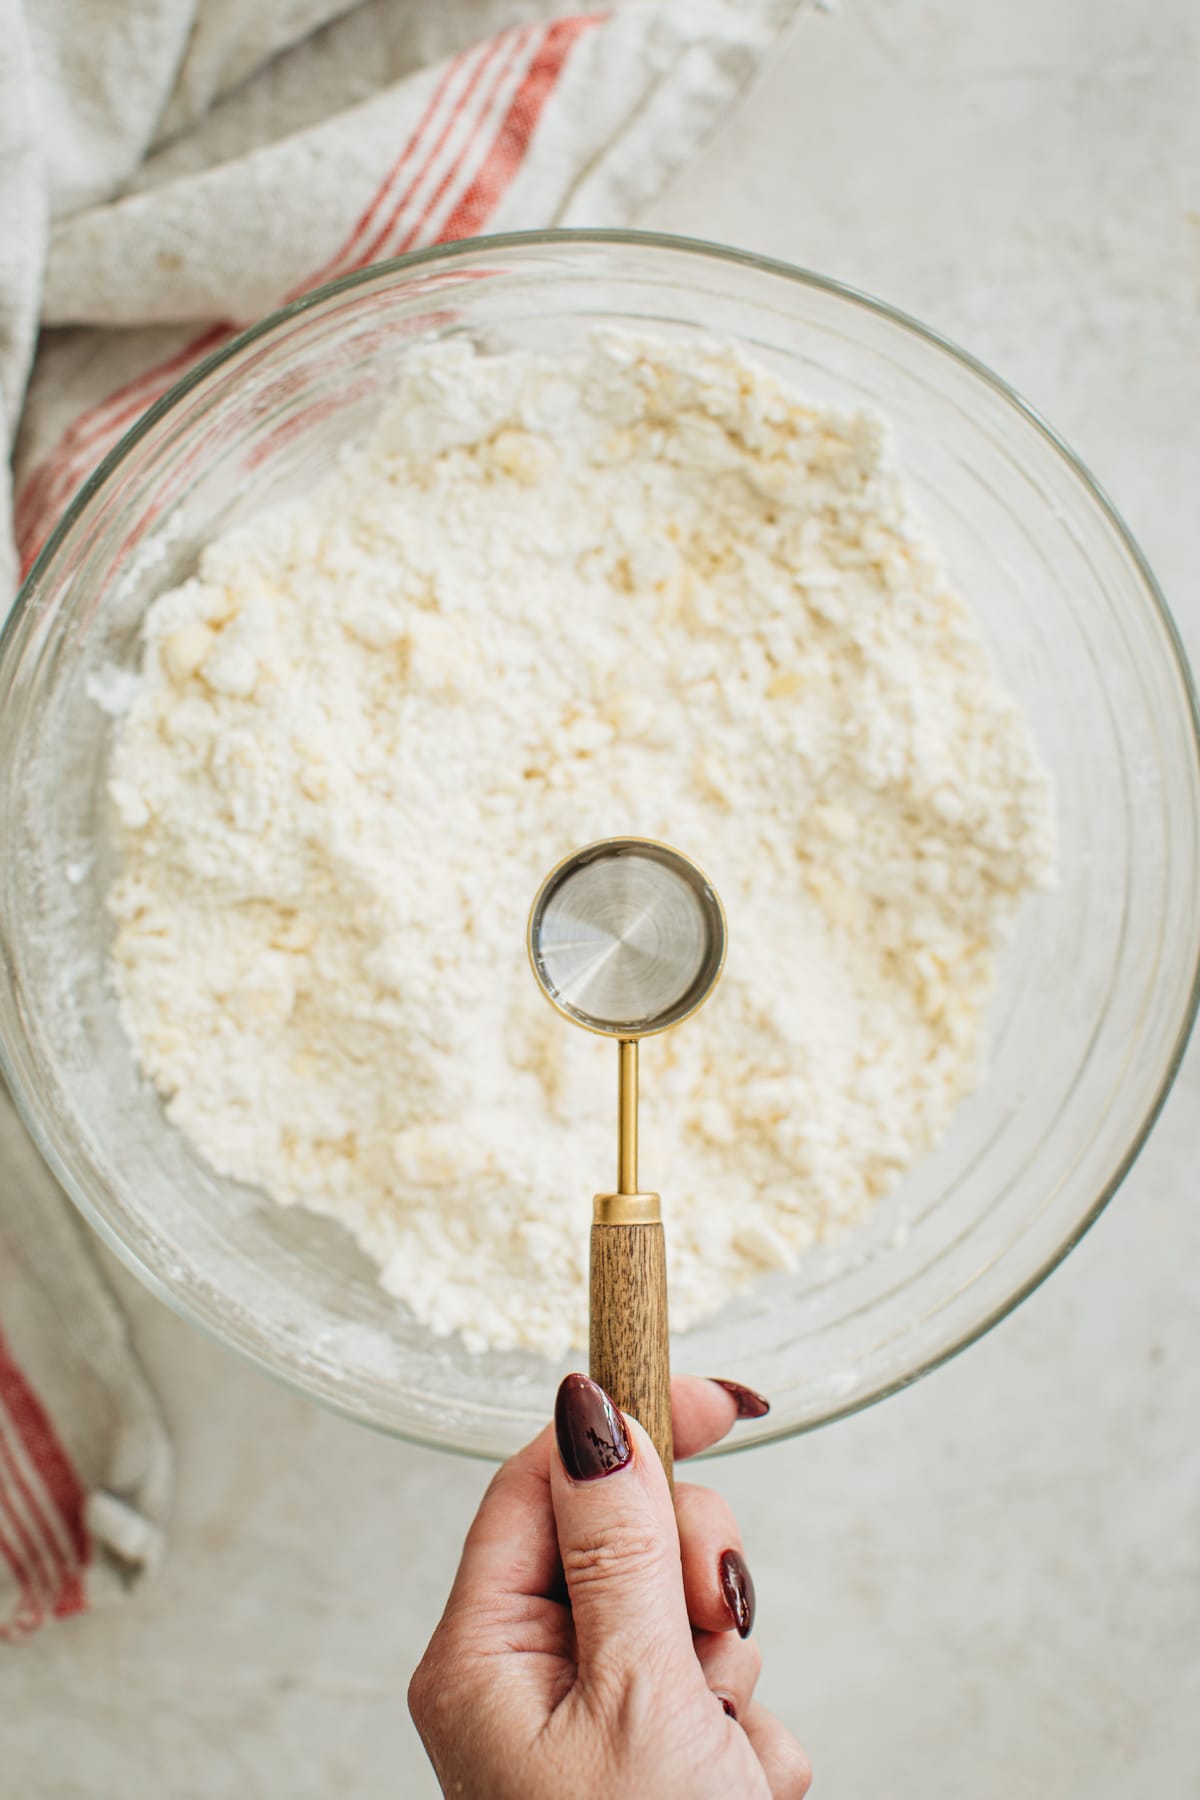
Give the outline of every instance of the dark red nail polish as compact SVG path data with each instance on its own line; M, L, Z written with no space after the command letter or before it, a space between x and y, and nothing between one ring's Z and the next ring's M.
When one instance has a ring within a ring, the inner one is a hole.
M558 1391L555 1408L555 1430L559 1453L568 1476L574 1481L591 1481L618 1471L628 1464L632 1455L632 1447L620 1413L601 1387L582 1374L571 1374L564 1378Z
M724 1710L727 1715L736 1721L737 1717L737 1713L736 1706L732 1699L724 1693L718 1692L717 1696L721 1702Z
M723 1552L719 1560L720 1583L724 1599L740 1637L744 1640L751 1632L755 1614L755 1594L754 1585L744 1559L736 1549L729 1549Z
M766 1398L752 1389L738 1382L721 1378L709 1378L717 1385L721 1386L735 1399L738 1419L755 1419L765 1416L770 1410L770 1404Z

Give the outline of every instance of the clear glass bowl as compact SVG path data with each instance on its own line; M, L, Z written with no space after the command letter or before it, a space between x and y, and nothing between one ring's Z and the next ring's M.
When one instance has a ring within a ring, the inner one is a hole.
M569 233L471 241L375 267L318 291L254 328L200 367L140 421L85 486L28 579L0 644L0 1027L4 1072L41 1151L89 1221L148 1285L178 1311L294 1386L360 1420L428 1443L492 1456L506 1453L545 1419L559 1369L529 1354L469 1355L457 1341L434 1339L376 1286L370 1267L338 1228L215 1177L171 1127L137 1074L106 977L108 848L104 780L110 718L91 696L110 668L135 666L141 616L155 593L183 578L213 534L317 480L346 440L361 437L414 339L465 336L484 349L574 350L598 322L736 337L817 401L875 406L890 418L920 506L983 627L1004 679L1023 700L1058 786L1061 885L1025 910L994 1004L990 1074L941 1145L859 1231L674 1342L675 1367L743 1379L772 1397L770 1416L741 1428L740 1445L803 1430L888 1394L971 1342L1027 1294L1082 1235L1131 1166L1176 1071L1196 1003L1200 804L1195 697L1173 624L1137 546L1078 460L1000 381L914 322L853 291L791 268L702 244L629 234ZM591 1198L585 1177L574 1203L586 1232Z

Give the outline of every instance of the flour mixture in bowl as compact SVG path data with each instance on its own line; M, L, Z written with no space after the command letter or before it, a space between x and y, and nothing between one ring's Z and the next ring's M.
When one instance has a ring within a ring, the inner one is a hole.
M1050 790L1019 707L993 677L980 637L911 512L880 420L813 408L729 345L604 336L576 359L477 354L454 342L415 349L377 432L306 497L209 546L194 578L149 609L141 684L118 729L110 786L123 865L111 894L115 976L128 1032L172 1119L217 1170L343 1222L420 1320L475 1347L524 1345L555 1355L585 1341L588 1199L612 1178L609 1047L563 1028L537 992L524 958L524 917L544 869L588 839L634 833L681 843L710 873L730 914L730 961L701 1029L647 1044L643 1175L666 1196L674 1327L692 1326L769 1268L785 1268L862 1216L940 1136L981 1071L995 956L1024 894L1049 882L1054 857Z

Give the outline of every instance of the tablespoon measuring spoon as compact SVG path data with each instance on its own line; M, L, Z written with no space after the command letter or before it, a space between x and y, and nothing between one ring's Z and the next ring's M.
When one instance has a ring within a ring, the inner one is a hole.
M567 1020L618 1043L618 1150L616 1191L595 1196L590 1253L589 1373L621 1409L637 1418L654 1442L670 1481L673 1473L665 1243L659 1193L640 1190L638 1175L639 1040L675 1027L696 1012L713 990L725 963L728 933L723 904L709 879L690 858L668 845L642 837L615 837L588 844L557 865L541 884L530 911L527 938L532 971L547 998Z

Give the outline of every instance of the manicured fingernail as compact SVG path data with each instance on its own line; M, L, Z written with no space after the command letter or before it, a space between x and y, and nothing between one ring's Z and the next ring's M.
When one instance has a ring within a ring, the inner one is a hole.
M560 1456L568 1476L575 1481L591 1481L618 1471L628 1464L632 1456L632 1447L620 1413L601 1387L582 1374L570 1374L560 1384L555 1407L555 1431Z
M726 1714L736 1721L737 1717L737 1713L736 1706L732 1698L722 1692L717 1691L717 1696L721 1703Z
M724 1389L735 1399L738 1419L755 1419L765 1416L770 1410L770 1404L766 1398L754 1390L738 1382L721 1378L708 1378Z
M744 1559L736 1549L728 1549L722 1553L719 1562L720 1582L723 1596L740 1638L745 1639L751 1632L755 1614L755 1594L754 1585Z

